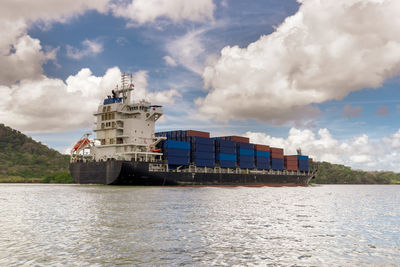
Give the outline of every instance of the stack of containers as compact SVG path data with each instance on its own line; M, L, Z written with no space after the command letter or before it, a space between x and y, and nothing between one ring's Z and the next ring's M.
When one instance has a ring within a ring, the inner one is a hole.
M270 155L270 147L266 145L260 145L256 144L254 145L255 155L255 164L258 170L265 170L270 169L270 160L271 162Z
M171 168L182 165L189 165L190 157L190 144L189 142L173 140L167 140L162 142L162 146L163 158L168 161L168 164Z
M299 170L298 169L298 157L295 155L291 155L293 156L284 156L284 166L286 170L295 171Z
M190 137L189 137L191 141L191 159L192 163L199 167L215 167L215 149L214 140L206 137L192 136Z
M249 143L249 138L245 137L237 136L222 136L224 137L220 137L220 139L232 141L234 142Z
M283 170L284 168L284 157L283 150L284 149L271 147L271 168L274 170Z
M301 155L297 155L298 161L299 170L303 172L307 172L308 170L308 163L309 165L308 161L308 159L309 161L308 156Z
M221 168L236 168L237 157L236 154L236 143L232 141L220 139L221 138L215 138L216 163L220 163L219 164Z
M207 132L192 130L186 130L185 132L185 136L188 137L201 137L210 138L210 134L211 133Z
M246 143L237 143L237 158L238 164L240 168L249 169L253 169L255 165L254 158L254 144Z

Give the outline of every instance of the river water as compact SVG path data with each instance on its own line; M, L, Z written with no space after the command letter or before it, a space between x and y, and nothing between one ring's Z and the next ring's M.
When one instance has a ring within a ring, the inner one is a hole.
M356 265L371 266L396 266L400 264L400 186L372 185L335 185L300 187L262 187L258 188L242 187L218 187L184 188L93 186L73 185L0 184L0 266L174 266L179 265L202 266L262 265L281 266L352 266Z

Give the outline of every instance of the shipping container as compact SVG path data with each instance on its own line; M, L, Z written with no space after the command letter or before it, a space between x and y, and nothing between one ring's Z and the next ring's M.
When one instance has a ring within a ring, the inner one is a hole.
M258 151L265 151L270 152L270 147L267 145L254 144L254 149Z
M166 148L163 150L163 154L169 158L169 157L176 156L183 156L190 157L190 150L185 149L171 148Z
M254 144L239 142L236 145L238 150L239 149L247 149L254 150Z
M217 154L218 153L231 154L235 154L236 156L236 149L235 145L234 147L225 147L223 146L219 147L217 146L215 150Z
M256 153L256 157L259 157L270 158L270 152L266 151L257 150Z
M284 162L283 158L271 158L271 169L276 170L284 170Z
M297 155L298 160L307 161L308 161L308 156L302 155Z
M223 168L236 168L236 161L231 161L221 160L220 162L219 160L220 167Z
M267 161L257 161L256 164L257 169L262 170L266 170L270 169L270 162L269 160Z
M190 144L189 142L173 140L165 140L167 141L163 141L163 147L166 148L172 148L185 149L190 150Z
M284 153L283 149L279 148L270 147L271 151L271 156L272 158L276 158L283 159L284 157Z
M236 136L222 136L224 137L220 137L220 139L232 141L236 142L249 143L250 139L246 137Z
M254 157L254 150L248 149L242 149L242 148L238 150L238 154L241 155L251 156Z
M168 158L168 165L189 165L189 157L170 157L172 158Z
M211 133L207 132L192 130L187 130L185 131L186 135L185 137L199 137L210 138L210 134Z
M216 156L216 160L219 161L232 161L236 162L237 160L236 154L231 154L217 153Z

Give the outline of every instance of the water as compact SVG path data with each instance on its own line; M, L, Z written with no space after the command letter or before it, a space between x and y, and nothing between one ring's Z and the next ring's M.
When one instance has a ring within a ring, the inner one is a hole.
M236 187L232 188L220 187L188 188L130 187L63 185L1 184L0 189L0 266L173 266L180 265L203 266L261 265L334 266L396 266L400 264L400 186L338 185L302 187L260 188Z

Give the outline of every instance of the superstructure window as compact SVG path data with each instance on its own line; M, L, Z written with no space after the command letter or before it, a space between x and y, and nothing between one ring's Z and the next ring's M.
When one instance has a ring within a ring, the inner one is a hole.
M111 111L111 106L107 106L107 111Z

